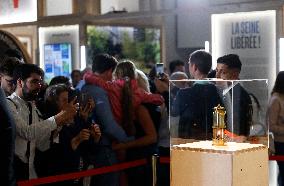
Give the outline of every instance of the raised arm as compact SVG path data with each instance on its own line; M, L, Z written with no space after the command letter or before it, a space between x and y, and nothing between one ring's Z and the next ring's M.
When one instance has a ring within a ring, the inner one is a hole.
M142 88L139 88L135 89L135 95L139 96L139 99L140 97L142 103L151 103L156 105L160 105L164 103L164 101L163 97L159 94L155 94L149 93L142 89Z
M124 142L135 139L132 137L128 137L123 129L118 125L114 119L109 102L108 97L105 91L97 87L98 88L96 88L92 86L88 85L84 87L83 88L82 92L86 91L92 96L95 101L95 105L96 105L94 110L95 114L95 122L98 123L102 131L103 135L106 135L120 142Z
M107 92L112 91L114 90L116 85L114 85L116 84L110 81L107 82L99 77L92 73L86 73L84 76L84 78L87 84L91 84L96 85L102 88L107 91Z
M75 115L76 111L76 109L70 105L68 106L70 107L66 108L67 110L62 111L56 115L49 118L45 120L39 120L35 122L34 121L31 125L27 125L26 121L24 120L17 110L16 105L14 104L10 101L8 101L9 106L12 114L14 118L16 126L16 133L23 138L29 141L34 140L40 140L46 137L50 137L51 131L55 130L58 126L60 126L64 124L68 121ZM36 112L33 112L33 117L35 117Z
M22 116L20 116L15 106L9 101L8 103L10 107L11 111L15 121L16 127L16 133L23 138L29 141L45 136L49 135L50 136L52 130L55 130L57 127L54 117L51 117L45 120L37 122L38 123L33 123L30 125L27 124L25 120L23 120Z

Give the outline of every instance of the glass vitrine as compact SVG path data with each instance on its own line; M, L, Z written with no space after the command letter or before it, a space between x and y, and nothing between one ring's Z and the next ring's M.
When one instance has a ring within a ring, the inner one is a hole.
M180 80L170 81L170 117L169 121L170 125L171 146L192 142L209 140L216 143L213 145L227 145L228 142L247 143L258 143L268 145L268 128L265 122L265 115L268 102L268 87L266 79L236 80L232 81L216 79L209 79L207 80Z

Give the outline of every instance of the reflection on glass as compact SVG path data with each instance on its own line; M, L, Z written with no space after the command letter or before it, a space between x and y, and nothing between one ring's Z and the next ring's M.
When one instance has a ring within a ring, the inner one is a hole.
M170 81L170 119L171 145L204 140L210 140L218 138L222 140L217 140L216 143L221 145L223 139L230 142L237 142L260 143L267 145L268 140L267 139L268 129L265 124L265 113L267 105L268 97L267 80L246 80L230 81L215 79L210 80L188 80ZM224 108L224 115L218 115L218 122L213 113L214 109L220 104L220 108ZM186 84L185 88L178 88L177 84ZM221 126L218 130L213 127L217 124ZM223 118L221 121L219 117Z

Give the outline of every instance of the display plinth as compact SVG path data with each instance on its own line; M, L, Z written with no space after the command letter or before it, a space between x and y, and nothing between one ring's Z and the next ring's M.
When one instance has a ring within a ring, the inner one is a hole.
M258 144L228 142L226 146L212 146L212 141L201 141L186 144L174 145L171 150L171 186L249 186L268 186L268 151L266 146Z

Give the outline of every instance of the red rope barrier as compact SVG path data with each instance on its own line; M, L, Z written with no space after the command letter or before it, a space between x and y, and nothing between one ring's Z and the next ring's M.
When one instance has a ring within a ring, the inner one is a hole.
M71 173L60 175L52 176L41 178L28 180L24 181L20 181L18 182L18 186L31 186L49 183L58 182L68 180L77 179L82 177L93 176L95 175L118 171L126 169L143 165L148 164L147 159L139 159L141 160L136 160L134 161L117 164L110 166L93 169L88 170L79 172ZM158 161L162 164L169 164L170 162L170 157L160 157ZM279 155L275 156L269 156L269 160L284 161L284 156L280 156Z
M143 165L147 164L147 160L145 159L140 159L142 160L131 161L133 162L128 162L117 164L110 166L93 169L88 170L74 173L70 173L62 175L51 176L42 178L28 180L26 181L20 181L18 182L18 186L31 186L49 183L57 182L74 179L101 174L118 171L126 169Z
M166 163L164 164L169 163L170 163L170 157L160 157L159 160L160 158L160 163Z
M275 155L273 156L269 156L269 160L282 161L284 161L284 156L282 155Z

